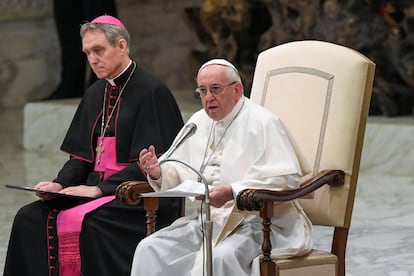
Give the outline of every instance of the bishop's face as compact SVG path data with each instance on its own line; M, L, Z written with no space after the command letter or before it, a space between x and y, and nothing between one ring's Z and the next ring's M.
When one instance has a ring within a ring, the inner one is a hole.
M122 39L117 42L116 45L112 45L108 40L102 30L92 29L94 30L89 30L83 35L82 42L83 51L86 55L89 63L92 69L99 79L105 78L112 79L119 75L125 67L125 61L129 62L129 57L128 57L126 41Z

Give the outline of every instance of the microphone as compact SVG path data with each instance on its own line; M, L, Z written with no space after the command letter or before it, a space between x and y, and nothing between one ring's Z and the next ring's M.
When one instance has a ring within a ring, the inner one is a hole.
M188 164L182 161L175 159L168 159L172 154L181 144L195 133L197 129L197 125L193 123L190 123L185 126L181 132L180 136L178 137L170 148L159 162L159 166L160 165L167 162L177 162L185 166L190 169L199 176L201 180L205 187L205 196L204 201L206 205L206 219L204 223L206 244L206 254L207 252L206 264L207 276L213 276L212 265L212 227L213 227L210 215L210 205L208 183L206 179L203 174Z
M212 267L213 269L212 258L212 239L213 225L211 219L211 215L209 195L209 190L208 183L206 179L201 172L197 170L190 165L180 160L174 159L164 159L159 162L160 165L167 162L176 162L181 164L188 168L198 175L204 185L205 189L205 196L204 201L206 205L205 211L206 219L204 222L204 228L203 232L205 233L206 247L206 266L207 276L213 276L213 272ZM185 139L189 137L195 132L196 128L196 124L190 124L192 128L189 132L190 134L185 137L181 136L179 140L182 142L176 144L179 146Z
M168 159L172 154L181 144L195 133L197 129L197 125L193 123L190 123L186 125L182 131L180 136L176 140L175 142L170 148L165 155L165 158Z

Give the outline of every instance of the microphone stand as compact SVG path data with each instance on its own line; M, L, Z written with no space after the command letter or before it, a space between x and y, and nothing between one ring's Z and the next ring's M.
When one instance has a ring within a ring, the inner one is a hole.
M198 171L185 162L175 159L164 159L159 162L160 165L166 162L176 162L181 164L185 166L190 169L199 176L203 183L205 187L205 200L204 198L206 209L206 219L204 223L205 234L206 242L206 264L207 276L213 276L212 263L212 222L210 216L210 206L209 193L208 184L206 178Z

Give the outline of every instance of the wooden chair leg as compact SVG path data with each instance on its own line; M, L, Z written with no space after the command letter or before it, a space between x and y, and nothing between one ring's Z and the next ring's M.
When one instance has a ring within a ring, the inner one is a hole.
M345 262L346 248L347 240L349 229L345 228L335 227L332 245L331 252L337 256L338 260L338 276L345 276Z
M156 218L157 217L156 213L158 209L159 205L159 199L157 198L144 198L144 208L146 211L147 222L146 220L147 228L147 236L155 232Z
M270 261L266 262L261 262L260 265L260 275L263 276L277 276L276 273L276 266L274 262Z
M273 203L266 203L263 207L260 212L260 216L262 217L263 221L262 223L263 227L263 238L262 249L263 257L260 261L260 266L261 276L277 276L275 270L276 266L274 262L272 261L271 257L271 253L272 245L270 240L271 224L271 218L273 215Z

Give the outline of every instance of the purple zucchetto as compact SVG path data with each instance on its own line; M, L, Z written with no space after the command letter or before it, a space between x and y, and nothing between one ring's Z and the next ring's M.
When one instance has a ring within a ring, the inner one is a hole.
M108 15L102 15L92 20L91 23L109 24L112 25L118 26L122 28L126 29L126 28L122 22L118 19L112 16Z

